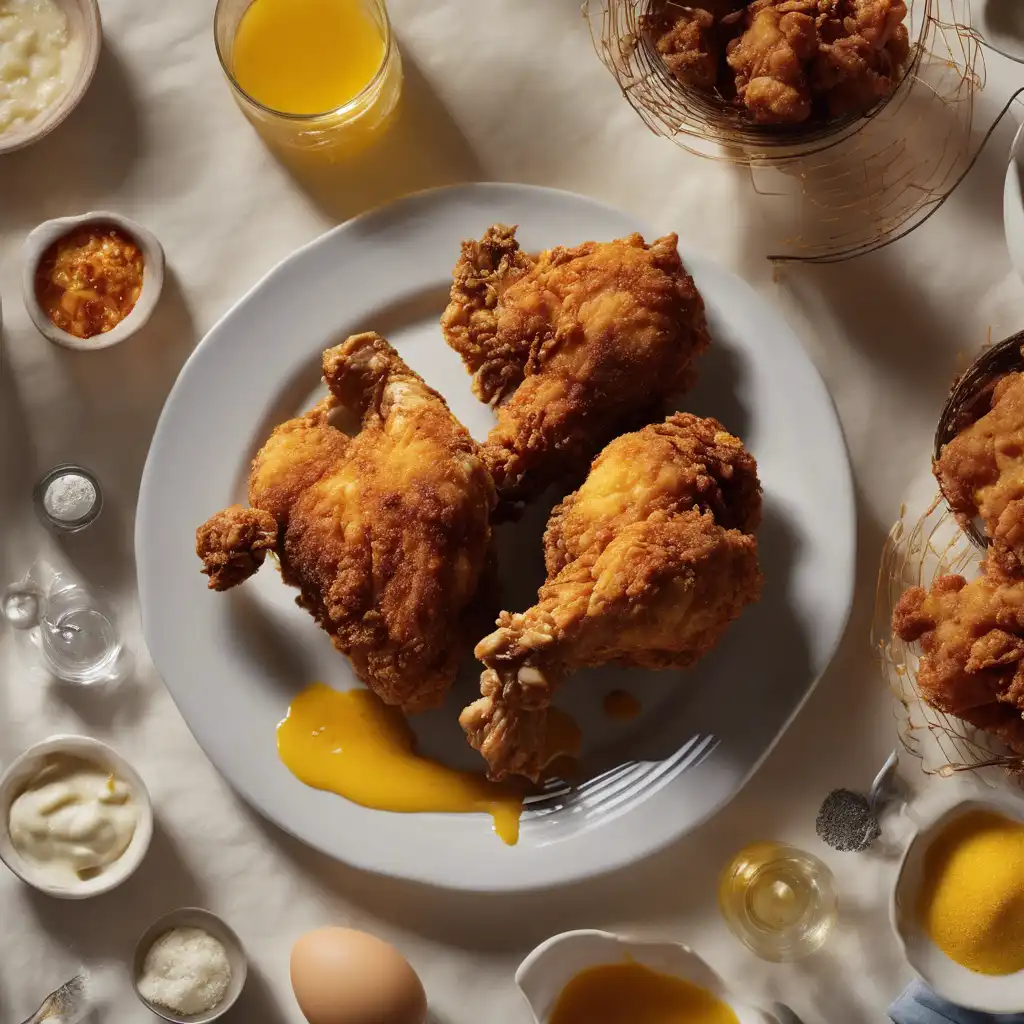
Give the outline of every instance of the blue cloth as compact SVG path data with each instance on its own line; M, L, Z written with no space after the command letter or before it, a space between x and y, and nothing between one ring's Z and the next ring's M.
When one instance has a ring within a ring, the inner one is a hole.
M889 1017L893 1024L1024 1024L1024 1012L1005 1015L994 1015L957 1007L940 998L920 981L915 981L889 1008Z

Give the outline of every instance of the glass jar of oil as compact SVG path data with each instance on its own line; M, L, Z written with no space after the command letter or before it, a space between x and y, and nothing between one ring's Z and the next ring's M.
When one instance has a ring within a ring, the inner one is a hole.
M736 855L722 873L719 886L720 908L731 931L760 958L777 962L798 960L818 950L825 942L837 918L837 901L831 872L821 860L792 846L764 841L745 848Z

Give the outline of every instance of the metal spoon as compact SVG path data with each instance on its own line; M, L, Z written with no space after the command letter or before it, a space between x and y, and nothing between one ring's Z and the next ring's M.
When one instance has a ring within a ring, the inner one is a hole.
M900 794L901 787L896 772L898 765L898 751L894 750L890 755L874 780L868 794L868 802L873 816L877 819L886 806Z
M37 1011L22 1024L41 1024L45 1021L60 1022L60 1024L77 1024L88 1012L91 1006L88 978L85 974L80 974L71 979L47 996Z
M773 1012L778 1019L779 1024L803 1024L800 1018L785 1004L775 1003L772 1008Z

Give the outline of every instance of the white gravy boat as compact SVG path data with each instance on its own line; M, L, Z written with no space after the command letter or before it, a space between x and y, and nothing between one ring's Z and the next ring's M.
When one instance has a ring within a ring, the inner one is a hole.
M577 930L559 934L543 942L528 955L516 971L515 980L530 1006L537 1024L548 1024L551 1013L562 990L573 977L591 967L630 960L662 973L674 976L707 990L732 1009L740 1024L779 1024L776 1018L747 1004L732 993L721 978L692 950L681 944L667 941L632 939L597 930Z

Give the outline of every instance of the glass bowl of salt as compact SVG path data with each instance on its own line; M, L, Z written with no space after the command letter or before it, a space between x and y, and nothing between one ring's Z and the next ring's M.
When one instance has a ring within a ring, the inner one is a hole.
M60 533L75 533L84 529L96 520L102 509L103 499L99 481L91 472L81 466L65 464L53 468L41 479L34 490L33 501L39 518L48 527Z

